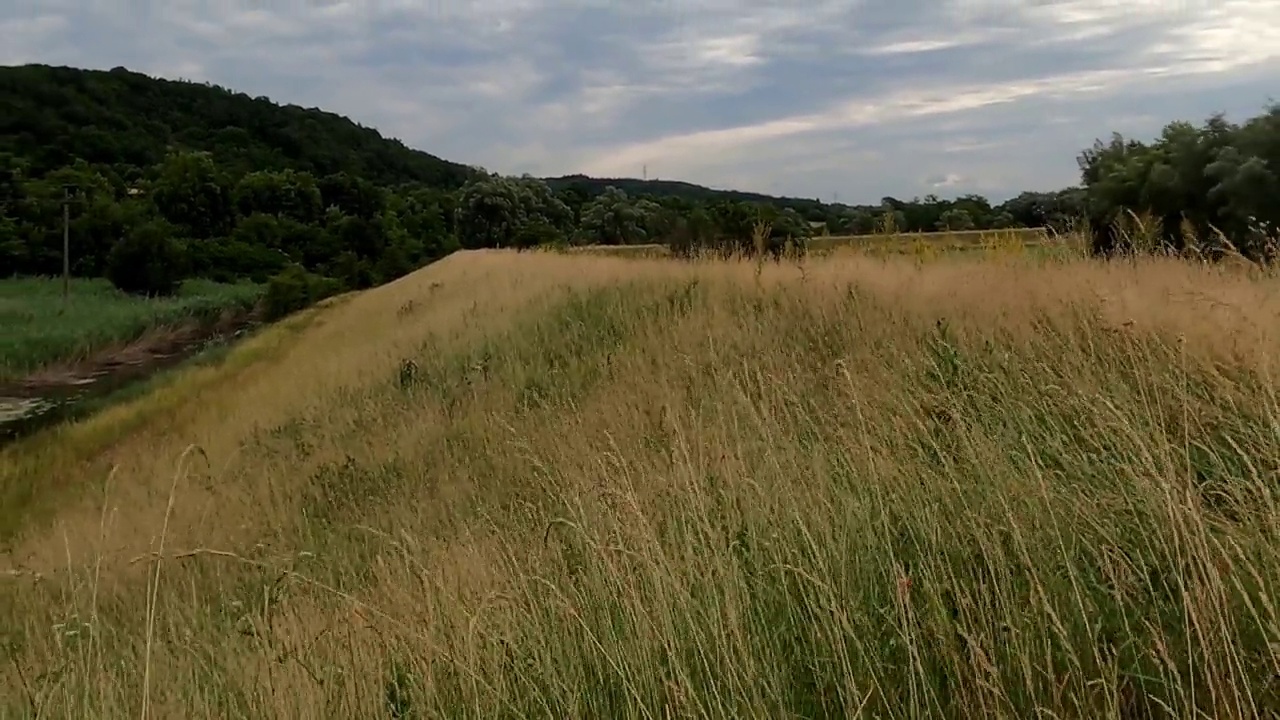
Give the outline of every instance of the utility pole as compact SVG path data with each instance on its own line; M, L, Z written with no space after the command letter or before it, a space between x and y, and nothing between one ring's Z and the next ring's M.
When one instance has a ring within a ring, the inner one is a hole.
M69 269L70 265L69 258L69 211L71 195L76 186L69 184L64 184L63 215L63 306L65 311L69 300Z

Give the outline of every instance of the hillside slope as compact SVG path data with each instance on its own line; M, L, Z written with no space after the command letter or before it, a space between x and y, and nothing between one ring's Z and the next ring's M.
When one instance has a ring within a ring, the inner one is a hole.
M1113 265L1003 261L884 262L844 255L802 266L670 262L478 250L460 254L323 311L288 344L154 419L94 460L69 458L71 440L1 457L0 468L26 467L35 493L59 493L54 525L33 521L18 540L0 619L14 639L3 667L7 715L22 714L24 680L58 669L59 689L39 697L43 713L79 717L137 715L144 696L154 717L1013 717L1256 716L1280 709L1273 687L1280 563L1273 475L1280 448L1266 367L1280 340L1263 332L1279 309L1275 284L1166 260Z
M37 176L79 158L97 164L147 167L162 161L168 148L213 151L221 163L242 173L258 170L281 169L305 170L320 176L341 171L383 185L417 182L440 187L459 187L472 173L467 167L411 148L331 112L285 105L210 85L154 78L121 68L105 71L37 65L0 68L0 153L11 153L28 164L30 173Z

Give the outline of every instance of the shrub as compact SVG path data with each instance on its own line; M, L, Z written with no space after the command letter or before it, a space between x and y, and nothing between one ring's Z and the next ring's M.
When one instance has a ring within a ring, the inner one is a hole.
M127 293L149 295L169 295L175 292L186 275L186 259L184 246L172 237L173 228L167 222L156 220L134 227L114 245L108 256L106 274L114 286Z
M536 218L518 227L513 240L513 245L519 250L523 250L543 246L564 247L567 243L567 238L564 232L550 223Z
M334 279L308 272L301 265L291 264L281 272L269 279L264 299L264 309L267 320L275 320L302 309L342 291L341 283Z
M274 248L250 244L231 236L192 241L187 249L193 274L223 282L232 282L241 278L249 278L255 283L265 283L273 275L283 271L289 261L285 254Z

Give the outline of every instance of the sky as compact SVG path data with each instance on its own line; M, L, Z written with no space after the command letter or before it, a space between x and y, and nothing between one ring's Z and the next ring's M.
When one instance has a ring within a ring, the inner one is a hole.
M5 0L0 5L0 64L42 63L104 69L121 66L153 75L207 82L281 102L331 110L435 155L505 174L672 178L717 187L855 203L894 197L979 193L998 201L1026 190L1051 190L1078 182L1078 152L1114 131L1150 140L1171 120L1201 121L1217 111L1238 122L1259 113L1280 94L1280 2L1270 0L471 0Z

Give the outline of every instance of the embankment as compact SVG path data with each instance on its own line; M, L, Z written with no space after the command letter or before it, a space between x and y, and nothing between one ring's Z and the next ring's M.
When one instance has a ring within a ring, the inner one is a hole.
M262 361L240 360L138 400L153 419L127 427L128 411L117 408L65 432L113 434L89 454L82 434L9 453L0 469L27 462L33 486L49 492L46 515L19 525L0 602L0 626L11 630L0 671L6 713L68 716L247 717L1257 717L1280 711L1275 685L1280 616L1270 600L1280 594L1280 436L1272 360L1279 354L1277 282L1174 261L881 260L844 254L799 265L645 260L514 252L467 252L313 314L298 330L258 336Z

